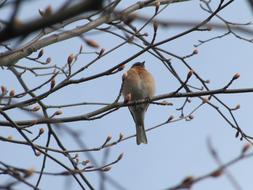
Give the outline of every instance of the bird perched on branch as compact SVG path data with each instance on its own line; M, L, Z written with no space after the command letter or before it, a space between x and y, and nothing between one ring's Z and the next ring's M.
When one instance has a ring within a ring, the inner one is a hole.
M125 102L141 100L142 99L149 99L154 96L155 90L155 82L152 76L145 68L144 62L138 62L134 64L133 64L131 68L123 75L123 82L122 91L124 98ZM138 145L142 143L147 144L147 139L144 126L144 121L145 113L149 105L149 103L142 103L144 104L133 105L128 107L133 118L136 126L136 136L137 136L136 140Z

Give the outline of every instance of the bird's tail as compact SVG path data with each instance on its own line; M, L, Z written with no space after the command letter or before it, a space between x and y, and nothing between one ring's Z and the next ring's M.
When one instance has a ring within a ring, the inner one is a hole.
M141 143L145 144L149 143L147 141L147 139L145 131L143 123L142 125L136 125L136 137L137 145L141 144Z
M142 106L143 105L138 105L140 106L131 107L129 108L135 122L136 126L136 139L137 145L141 144L141 143L145 144L149 143L147 141L147 139L144 126L144 122L145 112L147 108Z

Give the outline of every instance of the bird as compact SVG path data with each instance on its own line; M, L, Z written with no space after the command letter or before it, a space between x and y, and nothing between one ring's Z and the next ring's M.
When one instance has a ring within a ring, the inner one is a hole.
M127 72L123 74L122 93L124 98L124 102L135 101L137 101L143 99L149 99L153 97L155 93L155 81L153 77L150 72L145 69L145 61L141 62L137 62L134 64L132 66ZM146 144L148 143L145 131L144 123L145 113L146 112L148 107L149 107L149 103L142 103L144 104L140 104L128 106L128 108L132 116L136 126L136 141L137 145L142 144L140 143Z

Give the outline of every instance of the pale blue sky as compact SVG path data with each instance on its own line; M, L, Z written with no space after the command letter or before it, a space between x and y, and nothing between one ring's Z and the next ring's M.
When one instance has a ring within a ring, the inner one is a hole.
M208 151L206 143L207 137L210 137L220 156L224 162L236 157L240 152L244 143L235 138L235 132L218 114L214 109L206 105L195 113L192 121L182 121L166 125L147 133L149 144L138 146L133 138L110 148L109 162L115 160L120 153L124 153L123 159L111 168L113 169L105 175L109 175L127 189L133 190L138 189L163 189L177 184L185 177L190 175L199 176L207 173L215 169L216 165ZM242 75L232 86L232 88L252 87L253 76L251 71L253 54L252 53L253 44L237 39L232 36L228 36L205 44L198 48L199 54L189 59L188 63L203 77L212 81L208 86L212 89L223 87L232 77L238 71ZM82 101L111 102L117 95L120 87L122 74L133 64L129 63L123 71L114 75L71 87L60 91L49 97L45 102L51 104L66 103ZM82 138L88 147L99 146L109 134L116 140L120 132L127 136L135 133L134 123L127 108L123 108L101 119L89 122L78 122L65 124L74 130L82 132ZM36 158L30 148L19 145L12 145L0 141L0 148L5 153L0 155L0 160L10 164L27 168L34 167L39 171L43 156ZM156 81L157 90L156 94L169 93L178 88L179 84L160 62L147 53L137 58L132 62L145 60L147 68L153 74ZM178 20L185 21L189 20L200 21L209 16L199 8L199 1L193 0L188 2L171 5L158 17L165 20ZM234 113L240 125L252 137L252 94L239 94L235 95L219 95L231 108L239 103L242 108ZM198 43L198 40L204 40L224 32L222 31L212 31L210 32L195 32L162 46L166 50L181 56L189 54L195 49L193 45ZM50 56L55 64L64 65L69 54L78 52L81 42L77 37L45 48L45 57ZM79 76L84 76L96 73L119 63L140 50L134 46L127 45L97 63ZM147 128L151 127L164 121L171 115L178 117L181 113L175 110L183 103L183 99L171 99L174 105L169 107L151 105L147 113L145 122ZM220 14L229 21L245 23L252 20L252 15L245 1L236 1ZM244 190L253 188L252 180L253 158L228 168ZM208 179L193 186L193 190L234 189L230 182L224 176L216 179ZM25 19L38 14L38 8L42 9L51 3L53 8L62 1L58 0L52 1L45 0L27 4L19 15ZM43 177L40 187L44 189L62 189L66 186L65 178L55 177ZM89 38L94 39L105 49L109 49L120 42L117 38L107 35L89 35ZM17 92L21 89L7 70L0 70L0 85L5 85L10 89L15 88ZM185 28L158 28L158 41L185 30ZM96 106L86 106L78 108L65 110L63 116L73 115L95 110ZM62 131L60 138L68 149L77 149L76 142ZM181 62L173 58L172 61L181 76L185 78L187 73ZM0 129L0 136L13 135L14 138L21 139L14 129ZM97 174L87 173L87 178L96 188L99 184L99 178ZM48 159L47 171L62 171L63 169ZM187 110L189 111L201 101L192 98L192 104L188 105ZM85 64L89 61L86 56L80 56L77 64ZM104 151L92 153L100 163ZM16 119L27 119L29 115L15 114ZM28 77L30 87L36 85L38 81ZM154 10L150 8L140 12L149 16ZM125 7L136 1L125 1L120 7ZM71 189L79 189L78 185L73 179ZM0 19L5 17L7 11L0 12ZM38 141L45 145L46 135ZM87 159L84 153L79 155L81 160ZM146 27L143 31L151 32L152 28ZM107 189L114 189L108 182ZM23 59L19 64L28 64ZM92 50L84 44L84 49ZM39 177L35 175L33 179L35 180ZM192 79L193 84L198 84Z

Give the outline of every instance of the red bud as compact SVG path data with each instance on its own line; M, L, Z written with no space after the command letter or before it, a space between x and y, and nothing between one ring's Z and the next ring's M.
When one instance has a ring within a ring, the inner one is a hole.
M94 48L99 48L99 45L96 41L88 39L85 39L85 41L87 44L88 45Z
M241 74L237 73L233 76L233 80L235 80L239 78L241 76L239 75Z
M67 62L69 64L71 64L75 58L76 57L72 54L71 53L68 57Z

